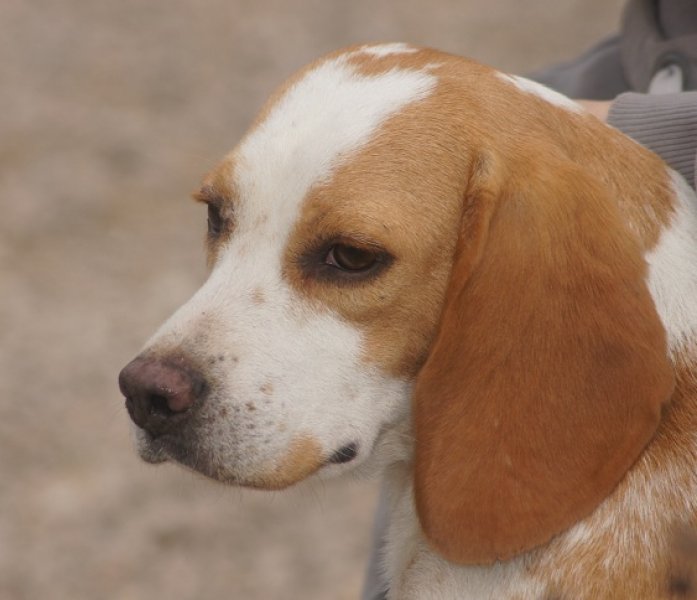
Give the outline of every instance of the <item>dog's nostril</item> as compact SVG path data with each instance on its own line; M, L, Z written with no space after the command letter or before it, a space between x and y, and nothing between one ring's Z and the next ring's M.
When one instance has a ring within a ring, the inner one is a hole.
M183 360L162 359L141 357L137 358L124 368L119 377L119 384L126 399L126 407L132 419L138 426L154 435L158 435L182 422L185 416L203 397L208 389L206 383L201 375Z
M149 410L150 414L159 416L168 417L176 413L172 410L169 405L168 399L164 396L156 394L150 394Z

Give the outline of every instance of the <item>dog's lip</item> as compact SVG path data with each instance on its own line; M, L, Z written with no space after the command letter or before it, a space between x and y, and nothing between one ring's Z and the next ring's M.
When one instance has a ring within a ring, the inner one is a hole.
M244 477L229 472L220 465L207 461L204 456L195 451L195 447L172 432L154 435L147 431L136 426L137 434L137 449L141 460L151 464L160 464L166 462L173 462L195 473L224 484L259 489L270 489L253 479L248 480ZM363 455L362 444L355 439L342 444L334 451L328 454L324 460L316 466L315 472L331 467L335 469L340 469L354 466L356 459ZM304 479L312 475L310 472Z
M139 455L142 460L151 464L157 464L167 462L170 458L162 441L162 437L155 437L144 429L138 428L139 438L137 444L137 450Z

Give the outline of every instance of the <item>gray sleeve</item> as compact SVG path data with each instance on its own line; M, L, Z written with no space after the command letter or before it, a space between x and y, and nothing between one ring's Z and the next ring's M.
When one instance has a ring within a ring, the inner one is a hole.
M697 154L697 91L672 94L651 95L629 92L620 95L611 105L607 122L617 128L657 154L674 169L682 174L691 185L695 188L695 165Z
M572 98L595 100L610 100L629 89L624 74L621 60L619 36L615 35L602 41L575 59L555 64L525 75Z

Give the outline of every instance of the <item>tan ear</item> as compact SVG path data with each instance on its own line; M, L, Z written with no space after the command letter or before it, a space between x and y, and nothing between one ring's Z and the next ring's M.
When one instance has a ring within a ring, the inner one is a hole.
M426 537L440 554L455 562L480 564L506 559L545 543L591 512L616 486L655 433L663 405L671 397L674 381L664 332L646 285L647 269L638 244L623 223L616 205L601 186L570 163L561 161L545 170L531 162L517 177L511 174L500 185L490 181L468 195L440 325L428 359L417 378L415 390L415 495L418 514Z

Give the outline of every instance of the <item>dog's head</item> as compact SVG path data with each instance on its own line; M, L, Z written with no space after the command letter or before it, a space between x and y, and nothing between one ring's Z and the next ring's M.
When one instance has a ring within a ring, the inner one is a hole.
M329 56L299 73L274 95L237 148L207 176L196 198L207 204L210 275L203 287L161 327L140 355L124 369L120 379L143 458L153 461L172 459L221 481L268 489L286 487L317 472L340 472L366 462L387 432L408 420L414 398L416 503L426 535L449 559L480 562L506 556L543 542L593 508L615 486L653 434L673 384L664 333L644 282L646 270L642 254L660 226L661 206L640 207L639 194L659 198L668 194L659 181L653 196L627 183L624 208L611 199L624 185L607 168L607 157L584 156L571 140L599 138L615 145L616 168L621 174L632 161L658 173L657 162L558 96L531 93L528 84L455 57L396 44L356 48Z

